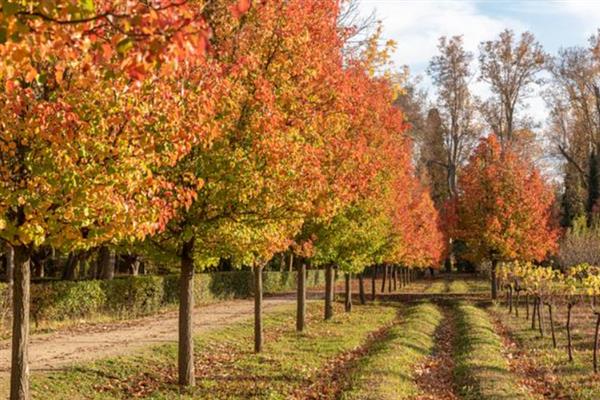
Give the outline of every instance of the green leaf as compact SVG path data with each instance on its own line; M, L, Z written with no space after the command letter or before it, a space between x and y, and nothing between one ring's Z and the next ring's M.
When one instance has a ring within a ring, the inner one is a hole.
M1 5L2 3L2 13L6 16L11 16L16 14L20 9L20 5L17 3L7 0L2 0Z
M118 43L116 48L118 53L122 55L126 54L128 51L132 49L133 45L133 41L129 38L125 38L119 42Z
M81 10L87 13L91 14L95 12L95 7L94 0L80 0L80 6Z

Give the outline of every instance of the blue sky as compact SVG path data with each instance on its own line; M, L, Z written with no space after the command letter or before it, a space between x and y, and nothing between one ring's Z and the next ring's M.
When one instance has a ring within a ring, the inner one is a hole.
M383 21L385 27L384 36L396 40L397 50L393 60L399 65L408 65L414 74L424 74L429 60L436 52L437 39L443 35L463 35L467 49L476 53L479 42L495 38L502 29L509 28L519 33L526 30L533 33L549 53L555 54L560 47L587 44L587 38L600 27L600 0L531 0L525 1L475 0L361 0L361 11L366 15L376 8L378 17ZM544 122L546 114L544 104L539 95L535 95L529 100L531 113L538 122ZM486 88L481 84L476 84L473 90L480 95L486 97ZM423 83L425 87L430 86L426 78Z

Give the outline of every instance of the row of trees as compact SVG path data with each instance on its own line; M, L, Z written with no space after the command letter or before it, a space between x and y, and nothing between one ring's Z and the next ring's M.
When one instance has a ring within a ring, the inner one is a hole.
M262 350L262 270L273 255L291 248L304 259L327 268L326 318L331 317L334 265L347 274L358 273L372 264L435 265L445 254L437 212L426 188L414 177L410 140L403 114L392 104L397 93L394 76L387 71L387 48L379 48L377 33L361 39L360 30L336 0L219 1L133 1L36 2L7 0L1 3L0 22L0 237L9 245L14 279L11 399L29 399L28 341L30 266L32 255L41 248L53 248L65 254L110 246L132 248L158 261L178 262L181 268L179 330L179 384L194 385L192 314L194 273L226 259L234 266L252 266L255 276L255 351ZM303 327L305 263L299 263L299 330Z
M600 343L600 310L597 303L597 297L600 293L600 268L586 264L576 265L563 272L549 267L543 267L528 263L517 263L503 264L499 274L503 286L506 290L508 308L510 313L514 310L517 317L519 316L520 298L522 292L525 296L525 318L531 318L531 328L536 329L536 319L541 338L544 337L544 306L547 307L552 339L554 348L557 347L554 318L557 305L565 306L567 310L566 325L568 361L573 361L572 330L572 312L574 307L580 304L587 304L596 318L593 355L593 364L594 372L598 373L598 351ZM533 301L532 313L529 312L530 297ZM512 301L514 296L517 301Z

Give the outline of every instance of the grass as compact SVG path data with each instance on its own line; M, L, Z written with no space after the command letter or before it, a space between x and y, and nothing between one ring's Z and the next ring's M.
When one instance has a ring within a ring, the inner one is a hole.
M519 318L508 315L504 308L497 306L490 310L495 317L499 318L511 337L524 353L529 364L535 365L535 370L531 372L535 381L541 381L546 388L550 388L553 392L575 400L594 400L600 398L600 375L594 376L592 366L592 355L594 328L594 320L588 308L581 306L575 309L573 317L573 331L574 361L569 363L566 348L565 307L561 307L555 310L555 326L558 345L557 349L553 349L549 328L548 314L545 315L546 331L545 337L541 338L538 330L531 330L531 321L524 318L525 313L522 308Z
M308 309L308 330L302 334L296 334L295 329L293 308L286 305L286 310L265 316L265 351L258 355L251 352L253 328L252 320L240 323L197 337L195 342L197 387L186 393L180 393L176 381L176 346L172 344L155 347L137 355L104 360L60 372L34 376L32 386L33 398L46 400L71 399L126 399L133 398L162 399L279 399L310 398L315 391L321 392L330 386L319 384L337 379L344 364L352 359L352 352L366 343L371 333L389 325L397 319L398 308L394 306L372 305L355 307L351 314L341 313L340 305L336 305L337 313L333 320L326 322L321 320L322 308L320 304L310 303Z
M419 389L413 378L414 367L433 351L434 343L434 333L442 319L442 315L438 307L429 303L423 303L409 307L401 323L394 325L383 340L376 343L365 357L359 361L352 376L352 387L341 396L342 400L366 400L407 399L419 395Z
M485 310L466 303L457 303L457 340L455 350L455 377L460 394L466 400L525 400L534 398L528 391L518 383L519 379L511 371L507 360L503 355L503 346L502 339L496 332L488 314Z

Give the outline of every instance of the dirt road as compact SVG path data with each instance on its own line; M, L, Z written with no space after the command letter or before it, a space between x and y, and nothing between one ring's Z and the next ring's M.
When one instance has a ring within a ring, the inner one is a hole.
M128 354L152 345L176 342L178 313L175 311L129 321L110 324L95 325L80 331L70 330L46 334L32 335L30 342L30 367L32 371L46 371L60 369L73 364L119 355ZM196 332L212 330L253 317L253 299L222 302L197 308L194 313L194 328ZM10 340L0 341L0 376L6 376L10 369ZM268 312L282 305L295 303L295 295L264 298L264 311Z

